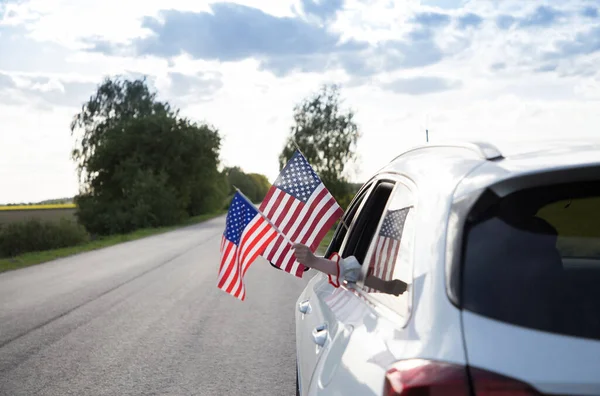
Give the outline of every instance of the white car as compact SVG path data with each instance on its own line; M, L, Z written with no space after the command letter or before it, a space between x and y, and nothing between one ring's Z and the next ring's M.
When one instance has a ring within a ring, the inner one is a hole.
M559 142L533 145L509 156L490 144L428 145L401 154L363 186L343 216L349 230L339 225L326 256L338 251L342 257L354 256L362 265L362 279L373 276L383 282L400 281L409 286L401 295L387 294L359 282L332 286L325 275L317 271L298 300L296 318L298 394L311 395L600 395L600 144Z

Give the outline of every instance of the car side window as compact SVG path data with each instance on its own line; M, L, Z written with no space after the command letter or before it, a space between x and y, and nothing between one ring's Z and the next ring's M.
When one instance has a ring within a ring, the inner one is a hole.
M366 255L377 228L379 220L385 209L388 200L394 187L394 183L386 180L381 180L376 183L371 192L360 209L350 228L349 232L340 249L340 255L344 258L351 256L355 256L359 263L365 262Z
M415 200L414 195L408 187L401 183L397 183L384 213L380 218L376 236L370 244L366 260L369 264L365 283L372 285L377 284L377 288L364 285L363 290L374 298L403 316L407 316L410 310L410 286L412 282L412 263L415 217ZM400 284L408 284L408 290L398 295L394 295L393 290Z
M355 218L356 218L361 205L368 196L372 189L372 183L367 183L357 194L345 212L338 224L331 242L325 254L325 257L330 257L335 252L339 252L348 232L348 228L352 225Z

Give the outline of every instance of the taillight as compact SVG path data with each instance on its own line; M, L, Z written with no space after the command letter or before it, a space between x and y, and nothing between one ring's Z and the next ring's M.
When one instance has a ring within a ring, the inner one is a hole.
M384 388L384 396L436 396L440 395L455 396L462 396L469 395L469 387L467 374L464 366L425 360L417 359L397 362L387 373Z
M439 396L443 395L452 396L467 396L471 394L469 383L469 377L465 366L419 359L414 359L396 362L386 374L383 396ZM475 396L529 396L540 395L533 388L519 381L480 369L468 368Z

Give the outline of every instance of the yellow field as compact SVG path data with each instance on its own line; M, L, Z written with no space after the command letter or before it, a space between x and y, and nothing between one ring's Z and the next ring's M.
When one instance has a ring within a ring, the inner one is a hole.
M26 210L36 210L59 209L72 209L76 208L76 204L49 204L45 205L27 205L5 206L0 206L0 211L5 211Z

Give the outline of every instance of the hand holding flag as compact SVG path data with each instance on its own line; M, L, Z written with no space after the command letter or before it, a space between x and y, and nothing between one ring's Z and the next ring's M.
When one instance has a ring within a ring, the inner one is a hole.
M289 240L307 245L314 252L328 231L343 213L341 208L303 155L297 150L281 172L259 208L264 214L286 237L278 235L264 251L263 256L277 267L302 278L305 266L296 261Z
M292 247L294 243L307 245L313 253L330 228L341 216L343 211L304 157L300 152L296 151L268 192L259 210L238 190L232 199L226 219L226 228L222 238L221 249L221 261L218 279L218 288L244 301L246 292L243 277L250 266L260 254L277 267L302 278L305 267L295 259Z

